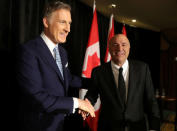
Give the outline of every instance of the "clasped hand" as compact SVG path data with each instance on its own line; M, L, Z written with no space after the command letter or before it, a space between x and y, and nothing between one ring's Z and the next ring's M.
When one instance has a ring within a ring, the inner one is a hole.
M82 115L84 121L86 118L86 117L90 115L91 117L95 117L95 111L94 107L93 107L88 99L83 100L79 99L79 108L78 113Z

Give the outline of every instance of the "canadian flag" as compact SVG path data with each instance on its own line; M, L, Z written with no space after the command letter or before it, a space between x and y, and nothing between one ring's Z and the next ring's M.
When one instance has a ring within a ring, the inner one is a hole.
M86 50L83 66L82 73L82 77L89 78L91 77L91 73L93 68L100 65L100 56L99 39L98 27L97 20L97 16L95 3L94 1L93 12L93 16L91 28L89 36L88 43ZM93 118L89 116L90 117L87 117L85 121L88 125L91 131L97 131L98 122L100 107L101 104L100 97L99 97L94 107L95 109L95 113L96 117ZM86 89L81 89L79 92L79 97L82 99L84 99L84 97L87 91Z
M123 24L122 33L123 34L126 36L127 36L125 25L126 24Z
M107 47L105 56L104 61L105 63L110 61L111 60L111 56L109 52L109 43L110 39L114 36L114 21L113 14L111 14L110 19L109 27L108 34L107 43Z

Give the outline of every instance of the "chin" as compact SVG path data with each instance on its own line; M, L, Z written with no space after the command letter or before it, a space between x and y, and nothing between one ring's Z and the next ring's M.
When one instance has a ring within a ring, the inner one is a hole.
M65 40L60 40L59 43L65 43L66 42L66 38Z

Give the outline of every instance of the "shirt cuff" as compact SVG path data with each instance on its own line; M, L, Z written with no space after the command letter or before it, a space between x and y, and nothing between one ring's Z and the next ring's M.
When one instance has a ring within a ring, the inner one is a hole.
M78 104L78 99L74 97L73 98L73 112L74 114L79 105Z

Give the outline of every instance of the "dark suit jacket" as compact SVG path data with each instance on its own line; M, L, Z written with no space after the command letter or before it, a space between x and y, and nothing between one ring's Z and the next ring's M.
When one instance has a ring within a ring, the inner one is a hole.
M64 119L64 116L67 114L72 113L73 109L73 101L72 97L68 97L68 89L70 86L75 87L81 87L81 82L80 78L72 76L68 68L68 63L66 51L59 44L59 49L63 66L64 81L59 70L55 61L51 53L41 37L39 37L21 46L20 50L18 51L19 55L17 55L17 80L21 90L22 90L21 99L20 115L21 127L23 131L62 131Z
M122 128L125 124L129 127L130 131L146 131L146 123L144 115L146 113L148 117L150 129L154 129L159 130L159 111L157 103L154 94L153 86L148 66L144 63L136 61L129 61L129 80L128 95L125 110L123 107L123 103L121 103L120 96L118 92L117 91L111 66L111 62L107 63L95 68L92 73L92 86L88 91L86 95L86 96L91 102L93 104L96 102L98 94L100 94L101 102L101 109L98 127L99 131L121 131Z

